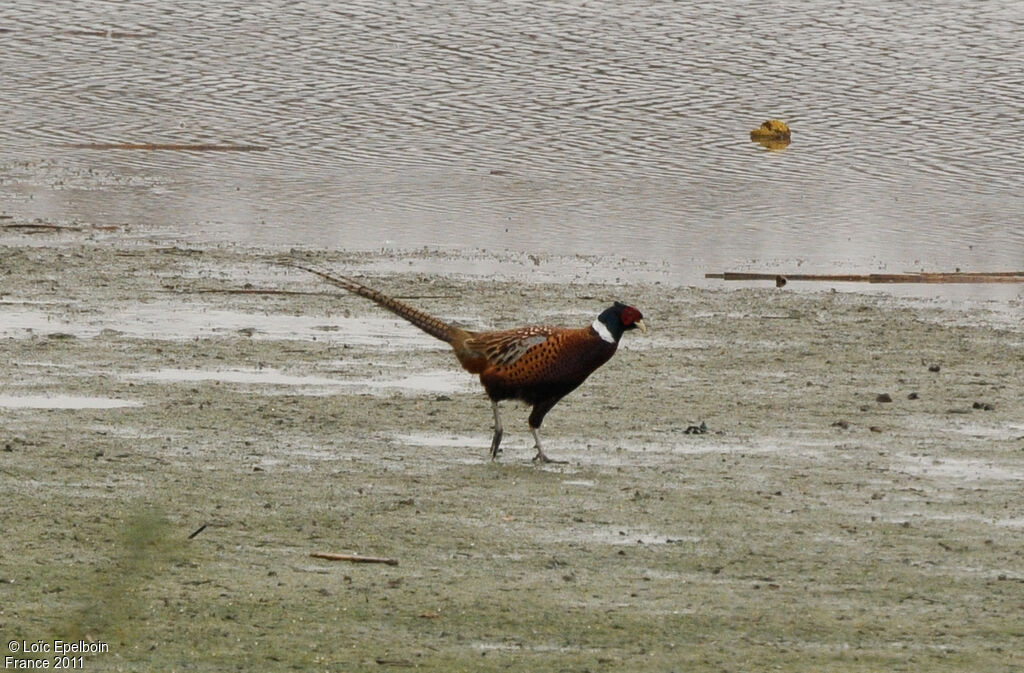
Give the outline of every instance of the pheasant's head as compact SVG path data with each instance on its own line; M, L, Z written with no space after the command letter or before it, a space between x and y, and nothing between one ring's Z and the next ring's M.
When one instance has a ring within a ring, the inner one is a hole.
M639 329L643 332L647 332L647 327L644 322L642 313L637 308L616 301L612 306L601 313L595 320L592 326L603 340L616 344L626 330Z

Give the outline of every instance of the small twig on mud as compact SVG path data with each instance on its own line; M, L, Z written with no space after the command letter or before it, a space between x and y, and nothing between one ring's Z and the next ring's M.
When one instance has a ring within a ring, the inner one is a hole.
M390 659L381 657L374 660L379 665L386 666L409 667L414 666L413 662L408 660Z
M197 529L189 535L187 539L190 540L194 538L202 532L206 528L208 524L204 524Z
M339 561L346 561L360 563L380 563L395 566L399 563L397 559L377 557L372 557L349 554L342 554L311 552L310 557Z

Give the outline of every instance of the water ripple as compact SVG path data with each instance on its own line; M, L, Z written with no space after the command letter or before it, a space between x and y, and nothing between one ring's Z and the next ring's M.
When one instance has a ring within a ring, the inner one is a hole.
M610 227L636 220L649 225L649 246L677 239L680 219L743 230L748 220L781 234L796 226L861 235L864 220L884 231L905 217L920 227L937 220L964 232L980 225L1018 247L1021 205L1019 161L1024 152L1024 6L1008 0L982 3L946 0L909 10L899 3L687 3L541 1L536 3L307 1L66 3L14 0L0 9L7 117L0 130L0 160L62 157L75 169L98 160L67 153L68 144L127 143L263 146L269 151L198 157L168 152L124 153L104 160L128 173L151 172L175 175L196 206L220 203L228 190L250 184L238 211L266 213L287 224L314 212L345 221L368 217L397 234L459 218L483 241L499 223L525 219L567 229L565 239L580 236L580 222L604 221ZM767 152L747 140L747 132L769 117L785 118L794 129L794 143L782 153ZM163 217L181 202L154 206ZM210 217L231 217L226 206Z

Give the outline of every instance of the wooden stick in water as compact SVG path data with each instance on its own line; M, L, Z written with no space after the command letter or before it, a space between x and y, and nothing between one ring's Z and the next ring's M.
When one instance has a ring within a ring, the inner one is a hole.
M894 283L1007 283L1024 282L1024 271L1015 272L933 272L886 274L789 274L767 273L727 272L718 274L712 273L705 274L705 278L732 281L754 281L767 280L774 281L780 286L789 281Z

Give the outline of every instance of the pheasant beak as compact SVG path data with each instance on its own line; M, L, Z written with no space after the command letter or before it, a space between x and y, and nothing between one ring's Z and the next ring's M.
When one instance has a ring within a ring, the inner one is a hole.
M646 334L648 330L647 326L642 318L634 323L637 328L643 333Z

